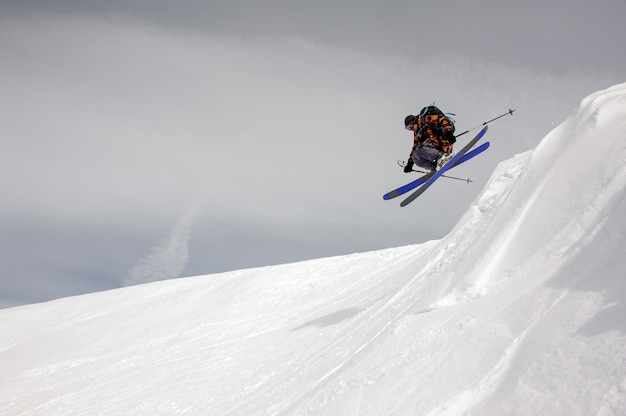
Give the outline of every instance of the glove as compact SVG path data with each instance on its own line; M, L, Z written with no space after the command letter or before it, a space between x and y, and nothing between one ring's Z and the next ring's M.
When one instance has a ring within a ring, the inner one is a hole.
M456 138L452 132L447 132L445 135L445 139L451 144L453 144L456 142Z
M403 170L405 173L409 173L413 171L412 170L414 163L412 160L409 160L406 165L405 165Z

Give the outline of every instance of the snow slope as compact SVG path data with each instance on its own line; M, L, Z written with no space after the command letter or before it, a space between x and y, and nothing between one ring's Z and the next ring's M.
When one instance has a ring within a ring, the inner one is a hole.
M537 149L499 164L487 186L446 238L424 244L352 255L154 283L20 307L0 310L0 415L8 415L466 415L626 415L626 219L626 83L586 97L568 119L543 139Z

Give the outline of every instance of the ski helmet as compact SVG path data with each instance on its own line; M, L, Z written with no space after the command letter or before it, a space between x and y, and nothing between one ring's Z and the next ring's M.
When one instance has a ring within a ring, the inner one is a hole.
M417 123L418 120L417 116L413 115L408 115L405 119L405 128L409 130L413 127L413 125Z

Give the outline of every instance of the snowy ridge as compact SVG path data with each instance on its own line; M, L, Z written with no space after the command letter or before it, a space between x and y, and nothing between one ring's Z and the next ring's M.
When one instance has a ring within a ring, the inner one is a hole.
M626 257L626 83L587 96L567 120L546 136L537 148L500 164L483 191L447 237L419 245L148 284L0 311L0 415L170 415L175 414L216 415L623 415L626 410L626 287L625 283Z

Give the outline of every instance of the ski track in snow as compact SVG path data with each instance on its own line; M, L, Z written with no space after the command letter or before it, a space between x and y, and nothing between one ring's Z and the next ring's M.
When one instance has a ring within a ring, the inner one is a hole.
M173 415L509 415L623 415L626 410L626 333L625 314L626 184L626 83L592 94L534 150L501 163L477 199L446 238L424 244L276 266L146 284L0 311L0 415Z

